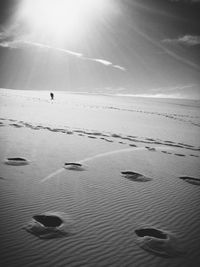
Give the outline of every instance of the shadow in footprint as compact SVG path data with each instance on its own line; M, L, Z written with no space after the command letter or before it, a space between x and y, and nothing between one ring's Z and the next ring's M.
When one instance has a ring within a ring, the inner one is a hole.
M191 184L198 185L200 185L200 179L192 177L184 176L178 178L180 178L180 179L185 181Z
M185 253L181 248L176 239L172 234L159 229L154 228L150 227L143 227L145 228L140 228L135 230L135 232L138 238L137 240L140 247L147 251L162 257L177 257L185 254Z
M123 177L128 179L132 181L141 182L145 182L150 181L153 179L148 177L147 177L141 174L131 171L122 171L121 173Z
M16 157L14 158L7 158L4 162L5 164L15 166L20 166L27 165L29 164L28 160L24 159L25 158Z

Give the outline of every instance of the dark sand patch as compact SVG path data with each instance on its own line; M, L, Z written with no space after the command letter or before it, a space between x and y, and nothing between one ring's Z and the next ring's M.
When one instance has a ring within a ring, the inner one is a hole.
M128 179L132 181L141 182L145 182L150 181L153 179L148 177L147 177L141 174L131 171L122 171L121 173L123 177Z
M138 238L137 239L139 246L145 250L159 256L166 257L177 257L183 255L184 255L185 252L181 249L174 235L171 234L162 230L150 227L143 227L145 228L140 228L135 230L135 232Z
M25 226L22 228L24 229L28 232L38 237L38 238L45 239L57 238L65 236L74 233L74 223L70 216L64 213L60 212L46 212L46 213L33 216L31 221Z
M180 179L192 184L196 185L200 185L200 179L192 177L187 176L183 176L178 178L180 178Z
M4 162L5 164L15 166L19 166L28 165L29 163L29 161L23 158L17 157L13 158L7 158Z

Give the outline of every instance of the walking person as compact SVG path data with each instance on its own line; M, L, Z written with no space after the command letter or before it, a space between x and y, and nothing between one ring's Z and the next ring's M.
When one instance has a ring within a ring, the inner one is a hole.
M52 102L54 99L54 95L51 91L50 95Z

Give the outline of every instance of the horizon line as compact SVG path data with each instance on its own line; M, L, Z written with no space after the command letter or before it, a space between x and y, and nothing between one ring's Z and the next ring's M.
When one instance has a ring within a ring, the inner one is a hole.
M59 90L52 90L44 89L40 90L34 89L28 89L10 88L6 88L0 87L0 89L7 90L19 91L34 92L34 91L41 92L51 92L51 91L59 93L79 94L102 95L108 96L125 97L147 98L162 99L169 99L188 100L200 101L200 97L192 97L172 95L156 94L155 95L151 94L145 94L147 93L141 94L133 94L127 93L123 94L119 93L114 93L98 92L80 91Z

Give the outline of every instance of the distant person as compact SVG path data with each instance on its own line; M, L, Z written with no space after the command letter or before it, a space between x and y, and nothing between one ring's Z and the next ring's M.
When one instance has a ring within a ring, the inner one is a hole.
M50 95L52 102L54 99L54 95L51 91Z

